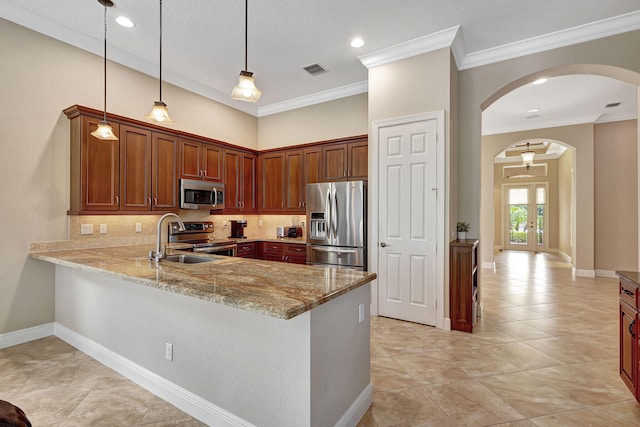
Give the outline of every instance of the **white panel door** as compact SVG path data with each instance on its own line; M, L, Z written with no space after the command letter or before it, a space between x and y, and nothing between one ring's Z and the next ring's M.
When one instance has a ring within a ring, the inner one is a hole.
M436 205L437 197L436 142L437 120L431 119L379 128L379 153L378 212L379 228L378 233L379 245L378 256L379 284L378 291L379 315L435 326L436 302Z

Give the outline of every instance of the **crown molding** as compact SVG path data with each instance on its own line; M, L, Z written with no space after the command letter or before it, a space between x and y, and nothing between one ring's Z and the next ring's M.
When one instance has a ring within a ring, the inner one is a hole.
M368 80L355 83L301 97L296 98L264 106L258 108L258 117L261 117L295 109L317 104L368 92Z
M362 55L358 57L362 64L369 69L410 57L444 48L451 47L460 29L460 25L447 29L385 48Z
M621 121L632 120L636 120L638 116L637 115L637 111L623 111L625 112L613 113L606 113L601 115L595 123L605 123Z
M466 54L459 69L463 70L545 51L589 41L626 32L640 29L640 10L630 13L586 24L528 39L484 50Z

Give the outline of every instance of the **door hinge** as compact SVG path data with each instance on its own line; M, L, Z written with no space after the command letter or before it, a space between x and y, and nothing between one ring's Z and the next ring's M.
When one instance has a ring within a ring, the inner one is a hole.
M437 134L436 132L435 137L436 142L438 142L439 138L438 133Z

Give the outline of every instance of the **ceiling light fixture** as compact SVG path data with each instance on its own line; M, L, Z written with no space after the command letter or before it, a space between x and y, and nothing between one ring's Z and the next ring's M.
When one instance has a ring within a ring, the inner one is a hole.
M529 170L530 166L534 165L533 164L535 153L534 151L530 150L530 145L527 141L527 150L523 152L521 152L521 156L523 160L523 166L526 166L526 169Z
M350 42L351 47L356 48L358 48L364 46L365 43L363 39L359 38L355 38Z
M107 62L107 7L112 7L114 3L110 0L98 0L98 2L104 6L104 99L103 120L98 123L98 128L90 135L102 140L116 140L118 139L113 132L112 128L106 120L106 104L107 82L106 72Z
M247 55L248 13L248 0L245 0L245 68L240 73L237 85L233 89L231 95L231 99L241 100L251 102L257 102L261 96L261 92L255 85L253 74L252 72L247 71L248 67Z
M145 118L154 123L166 125L174 123L169 116L166 104L162 100L162 0L159 0L160 6L160 26L159 71L159 101L155 101L151 111Z
M549 80L546 78L539 78L533 82L534 85L538 85L546 83Z
M129 18L121 15L116 18L115 21L120 25L127 28L131 28L135 27L135 23Z
M540 109L538 108L534 108L530 109L526 112L531 113L536 113L540 112Z

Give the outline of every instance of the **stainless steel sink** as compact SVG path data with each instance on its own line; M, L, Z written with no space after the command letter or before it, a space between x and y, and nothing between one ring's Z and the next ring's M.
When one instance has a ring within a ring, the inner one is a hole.
M185 254L181 254L179 255L170 255L165 258L164 261L174 262L188 264L192 264L208 262L215 261L215 259Z

